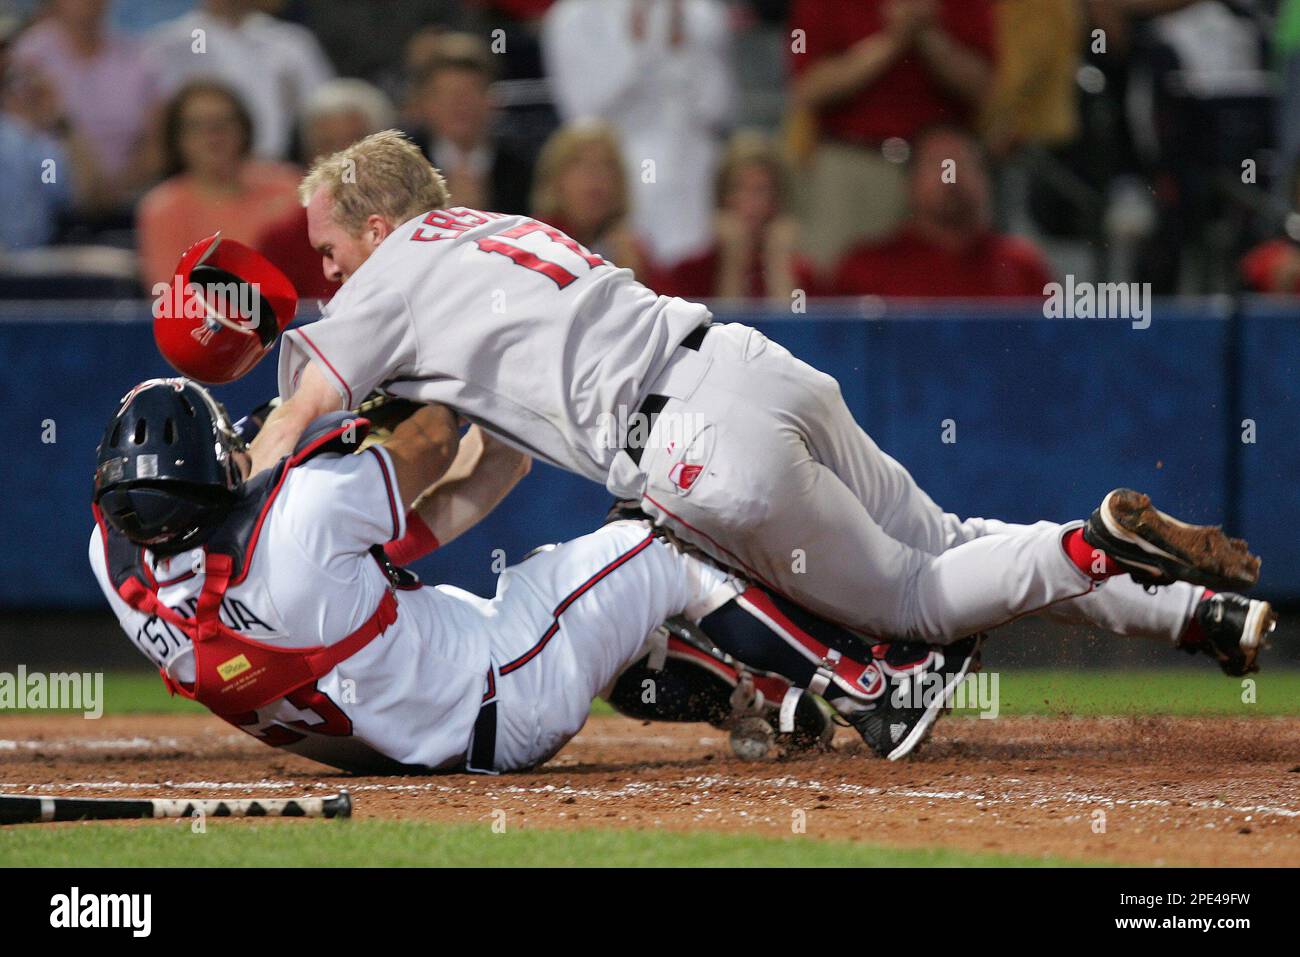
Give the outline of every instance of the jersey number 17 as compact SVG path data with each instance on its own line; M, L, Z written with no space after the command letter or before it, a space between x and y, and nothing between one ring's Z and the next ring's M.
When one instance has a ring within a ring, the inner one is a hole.
M575 274L556 262L545 259L530 251L507 241L524 237L534 233L540 233L573 252L593 268L606 263L601 257L590 252L558 229L535 220L529 220L493 237L477 240L477 247L486 252L500 254L512 260L515 264L541 274L555 282L559 289L564 289L578 278Z

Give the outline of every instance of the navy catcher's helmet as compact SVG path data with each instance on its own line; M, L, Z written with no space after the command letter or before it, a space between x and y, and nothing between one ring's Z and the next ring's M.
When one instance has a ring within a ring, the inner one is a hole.
M106 521L133 542L148 547L158 555L172 555L200 545L222 521L243 487L243 478L233 455L244 448L223 407L201 386L185 378L149 379L128 392L108 426L97 451L94 498Z

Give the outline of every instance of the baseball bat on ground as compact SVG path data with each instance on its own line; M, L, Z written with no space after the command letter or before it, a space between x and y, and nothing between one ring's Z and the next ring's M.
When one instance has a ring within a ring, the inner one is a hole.
M333 796L320 797L233 799L180 799L148 798L136 799L55 797L0 794L0 824L61 821L191 817L200 815L214 817L351 817L352 806L349 792L343 790Z

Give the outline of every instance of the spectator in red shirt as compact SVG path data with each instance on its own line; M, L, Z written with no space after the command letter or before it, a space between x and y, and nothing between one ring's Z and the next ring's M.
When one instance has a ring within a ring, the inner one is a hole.
M921 136L916 145L910 175L911 215L898 232L882 243L858 245L843 258L833 286L837 295L873 295L907 297L1043 297L1045 285L1053 281L1051 269L1042 253L1026 239L995 233L990 226L990 188L987 170L977 142L968 132L952 127L937 127Z
M796 104L814 117L820 138L808 173L807 250L821 269L830 266L851 242L886 235L905 214L906 180L900 165L908 143L923 129L938 123L970 126L993 82L995 28L991 0L795 0L791 13L793 90Z
M763 134L743 133L734 136L718 175L714 244L703 254L685 261L662 276L655 291L687 298L766 298L787 308L796 289L813 296L814 273L809 262L798 253L799 226L787 210L788 188L786 168L775 150Z
M346 78L332 80L317 89L307 103L301 123L302 155L309 165L319 158L341 150L367 135L394 126L397 111L387 96L379 89L363 80ZM266 228L255 243L256 247L283 271L293 284L300 298L329 300L339 286L325 277L320 256L312 247L308 238L306 210L298 203L293 210Z

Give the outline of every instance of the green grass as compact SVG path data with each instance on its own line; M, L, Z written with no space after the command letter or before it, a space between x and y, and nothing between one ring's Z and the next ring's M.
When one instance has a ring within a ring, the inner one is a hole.
M205 834L192 833L189 821L158 821L135 827L93 823L56 827L17 825L0 830L0 867L105 866L363 866L532 867L555 866L664 867L889 867L934 866L942 867L1075 866L1077 862L1054 858L964 852L945 849L899 849L797 836L778 838L708 832L692 833L628 830L522 830L493 833L489 825L369 821L209 821Z
M1254 676L1255 704L1242 702L1243 683L1209 668L1194 670L1082 671L1052 670L1009 670L998 673L999 714L1004 716L1073 714L1083 716L1149 714L1193 716L1210 715L1265 716L1300 715L1300 670L1277 670ZM110 672L104 676L104 712L109 715L202 713L204 708L179 696L170 698L156 674L136 672ZM593 714L602 715L614 713L602 700L593 704Z
M108 715L204 713L205 707L178 695L174 697L169 695L157 672L122 671L105 673L103 684L103 714ZM11 711L0 712L0 716L14 714L76 714L76 711L45 711L35 712L30 709L15 709Z
M180 695L170 696L157 672L110 672L105 675L104 692L105 714L194 713L206 713L206 708Z
M1212 667L1200 670L1070 671L1033 670L1000 672L998 692L999 716L1072 714L1082 716L1132 715L1139 714L1187 716L1222 715L1246 717L1300 715L1300 671L1280 670L1252 676L1254 703L1242 701L1246 690L1241 679L1228 678ZM969 709L954 714L973 714Z

